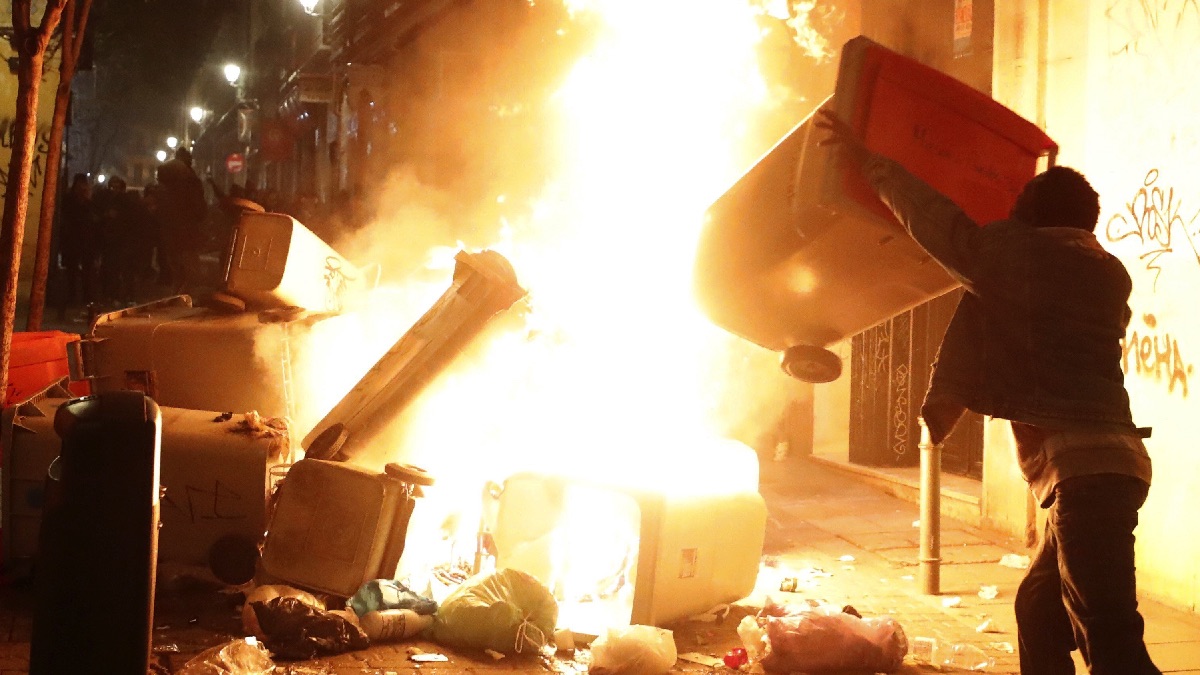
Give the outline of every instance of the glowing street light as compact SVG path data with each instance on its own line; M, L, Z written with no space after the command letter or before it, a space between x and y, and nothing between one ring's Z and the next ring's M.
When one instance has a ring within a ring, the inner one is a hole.
M205 115L205 111L202 107L196 106L192 106L189 111L189 115L192 120L197 123L201 123L203 120Z
M310 15L315 15L315 8L319 0L298 0L306 13Z
M230 85L233 86L237 84L241 74L241 68L238 64L230 63L224 66L223 70L224 76Z
M105 174L102 173L97 175L96 180L98 184L104 184L107 178Z
M160 162L165 162L167 158L167 151L159 149L155 154L156 159Z
M166 143L169 149L174 149L177 147L179 142L177 137L173 136L168 136L166 139Z

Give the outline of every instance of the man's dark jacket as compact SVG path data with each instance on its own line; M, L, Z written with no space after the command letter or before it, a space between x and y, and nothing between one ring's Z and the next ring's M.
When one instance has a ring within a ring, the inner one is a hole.
M1122 341L1130 318L1131 280L1122 263L1100 246L1093 233L1070 227L1036 227L1012 218L982 226L971 220L957 205L889 159L874 154L862 169L880 196L917 242L966 288L941 345L922 412L935 443L943 441L965 409L1050 430L1136 434L1121 367Z

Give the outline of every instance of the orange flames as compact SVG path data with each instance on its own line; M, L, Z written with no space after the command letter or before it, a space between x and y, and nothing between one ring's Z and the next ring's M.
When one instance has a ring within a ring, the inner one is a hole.
M551 102L559 117L553 139L557 171L525 219L504 223L502 241L480 242L507 255L530 296L522 327L505 319L397 420L394 438L380 439L378 460L416 462L439 478L416 514L462 513L458 521L413 523L409 538L417 541L421 527L473 543L481 484L521 470L536 470L667 491L756 491L758 466L749 448L722 439L735 421L778 400L782 389L774 355L759 351L713 327L700 313L691 294L692 264L705 209L765 147L755 141L755 125L776 100L759 70L756 51L764 8L740 2L693 3L661 0L563 0L573 13L599 19L600 32L591 52L578 61ZM353 338L340 328L318 338L337 350L356 349L363 357L361 371L326 372L308 380L332 383L309 408L327 410L445 287L449 266L444 277L378 291L359 317L344 321ZM750 367L765 372L743 391L730 391ZM448 263L455 247L431 251L430 262ZM387 317L384 330L371 322Z

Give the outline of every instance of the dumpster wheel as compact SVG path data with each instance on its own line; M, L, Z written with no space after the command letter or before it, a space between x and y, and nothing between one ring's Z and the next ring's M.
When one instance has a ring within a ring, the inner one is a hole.
M782 354L781 368L787 375L802 381L812 383L826 383L837 379L842 371L842 363L840 357L827 349L811 345L802 345L788 347Z

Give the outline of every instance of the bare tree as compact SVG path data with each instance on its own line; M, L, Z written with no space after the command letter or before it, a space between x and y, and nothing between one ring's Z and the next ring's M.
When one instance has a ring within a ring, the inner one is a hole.
M46 174L42 194L35 259L26 328L29 332L40 330L42 321L50 263L51 242L61 164L61 151L72 82L82 47L92 0L67 0L62 19L62 28L60 46L59 81L57 86L46 161Z
M28 211L30 182L37 137L37 105L46 51L52 35L60 23L65 5L71 0L48 0L40 26L31 25L31 0L12 0L12 15L13 25L12 44L18 56L18 84L13 127L13 142L8 172L8 180L0 226L0 249L5 277L0 315L0 391L7 392L12 336L16 312L17 290L25 223Z

